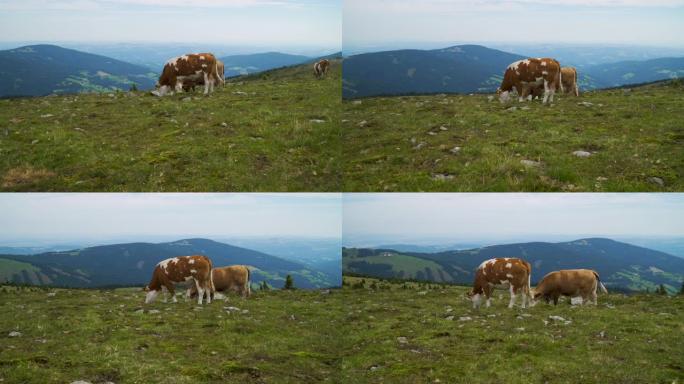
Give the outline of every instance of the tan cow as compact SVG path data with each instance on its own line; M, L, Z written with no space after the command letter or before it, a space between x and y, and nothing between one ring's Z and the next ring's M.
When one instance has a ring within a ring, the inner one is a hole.
M187 92L190 91L194 91L196 86L204 85L204 81L203 78L200 78L196 80L186 80L183 84L183 90ZM222 86L225 85L225 68L224 64L221 60L217 60L217 64L218 76L219 81L218 85Z
M211 301L211 295L214 289L211 277L212 263L208 257L201 255L195 255L191 256L181 256L167 259L158 263L153 271L152 277L150 282L143 290L147 292L145 300L146 304L151 303L156 299L159 293L165 289L171 294L173 302L177 302L174 286L179 283L188 282L194 283L193 285L199 293L198 298L198 304L202 304L203 299L206 293L206 302L208 305ZM166 303L166 296L164 300Z
M573 67L561 67L561 73L563 89L565 94L574 94L577 98L579 95L579 89L577 81L577 70ZM531 97L533 98L542 97L544 93L544 89L543 86L538 86L532 90Z
M322 59L314 64L314 75L316 78L320 78L327 74L328 71L330 66L330 62L326 59Z
M516 294L522 294L522 309L527 306L528 296L531 300L530 291L530 283L531 267L529 263L521 259L515 258L495 258L483 262L476 270L473 288L467 295L472 300L474 308L479 308L481 304L483 295L486 299L486 307L491 306L490 299L494 288L510 289L510 299L508 307L512 308L515 303Z
M244 298L251 296L250 279L251 275L249 267L244 265L235 265L231 266L214 268L212 271L212 279L214 286L216 292L226 292L233 291L238 293ZM191 286L188 291L188 296L193 297L198 293L194 286Z
M597 289L599 286L602 292L609 293L600 280L598 273L594 270L582 269L573 269L571 270L563 270L551 272L545 276L533 291L533 297L535 301L542 297L548 303L552 298L555 306L560 296L578 297L582 297L583 301L589 300L597 305Z
M175 92L181 92L183 89L183 84L187 82L197 83L201 80L204 85L204 95L213 92L214 85L222 81L218 71L217 61L214 55L210 53L200 53L198 54L189 54L174 58L168 61L164 67L161 75L157 84L157 89L151 93L157 96L171 95Z
M510 101L510 94L514 88L518 92L520 102L524 101L538 86L543 86L544 92L543 99L543 103L553 102L554 95L557 90L563 91L562 82L561 69L560 64L557 60L549 58L532 58L514 62L507 67L501 86L497 89L497 93L500 97L500 101L503 103Z

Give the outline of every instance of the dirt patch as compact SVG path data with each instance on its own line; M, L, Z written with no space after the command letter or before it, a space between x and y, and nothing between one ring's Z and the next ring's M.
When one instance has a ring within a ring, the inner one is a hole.
M28 166L23 167L13 168L5 173L2 177L2 181L1 186L4 188L14 188L34 184L45 179L51 178L55 176L55 173L45 169L38 169Z

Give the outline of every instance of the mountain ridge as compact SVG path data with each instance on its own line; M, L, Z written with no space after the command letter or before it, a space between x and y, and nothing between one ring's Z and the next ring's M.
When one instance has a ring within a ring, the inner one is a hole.
M532 282L538 281L546 274L554 270L580 268L588 268L597 270L608 287L636 291L655 288L658 284L664 284L672 291L677 290L684 278L684 260L666 253L605 238L586 238L567 242L552 243L548 242L530 242L495 245L472 249L431 253L401 252L385 249L366 249L344 248L343 253L343 267L345 272L381 277L406 278L462 284L471 284L474 271L482 261L497 257L521 257L533 265ZM421 266L421 260L437 263L439 268L408 273L408 269L401 267L410 262ZM392 258L400 255L403 259L396 264Z

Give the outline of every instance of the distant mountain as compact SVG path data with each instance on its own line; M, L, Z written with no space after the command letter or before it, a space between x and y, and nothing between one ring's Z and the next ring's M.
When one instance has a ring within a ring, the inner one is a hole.
M505 68L511 63L526 57L475 45L464 45L434 50L401 50L362 54L345 58L343 66L343 96L347 98L371 96L416 93L452 93L493 92L500 85Z
M134 286L148 283L154 266L163 259L183 255L202 254L211 258L215 266L222 266L236 264L245 264L255 267L252 277L255 284L265 280L274 287L282 287L286 274L292 274L296 287L307 288L322 287L336 285L325 273L307 267L301 264L256 251L206 239L187 239L168 243L133 243L99 246L63 252L51 252L34 255L0 255L0 278L16 283L43 284L77 287L91 287L121 285Z
M349 98L388 95L445 93L492 93L499 87L505 70L510 63L529 57L510 53L477 45L462 45L442 49L428 50L401 50L367 53L350 56L344 60L343 73L343 98ZM579 82L581 90L587 90L650 82L660 80L684 77L684 58L661 58L642 61L623 61L606 63L594 56L600 64L590 65L586 64L579 69ZM537 51L553 58L564 52L570 61L561 61L561 65L577 65L570 52L549 50ZM621 57L618 52L613 57Z
M225 68L225 76L230 77L255 73L277 68L301 64L312 59L306 56L286 54L277 52L268 52L264 53L241 55L225 56L219 58L224 62Z
M637 84L651 82L666 79L684 78L684 57L679 58L662 58L643 61L624 61L613 63L590 66L584 69L582 74L591 78L595 83L595 87L600 88L614 87L629 84Z
M15 96L38 96L56 93L72 93L98 91L127 90L135 83L138 89L148 89L153 87L156 81L156 75L147 68L103 56L86 53L53 45L32 45L0 52L0 97Z
M475 270L479 264L488 259L498 257L517 257L525 259L533 265L532 279L533 284L549 272L560 269L589 268L597 270L608 288L637 291L648 289L652 290L659 284L664 284L672 291L678 290L684 278L684 259L661 252L608 239L590 238L570 242L554 243L538 242L498 245L467 250L432 253L399 252L391 249L363 249L347 248L343 249L343 268L345 273L352 273L389 278L413 279L464 284L471 284Z

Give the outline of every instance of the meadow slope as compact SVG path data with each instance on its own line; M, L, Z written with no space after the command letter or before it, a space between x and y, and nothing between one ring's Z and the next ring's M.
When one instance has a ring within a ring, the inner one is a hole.
M337 191L341 189L340 111L341 73L339 62L335 62L327 78L318 81L313 77L310 65L275 70L252 76L232 79L210 96L203 96L200 90L159 99L144 92L119 92L0 100L0 190L9 191Z
M673 81L627 89L606 90L583 93L579 98L563 96L550 106L543 106L540 101L502 105L493 95L448 95L381 97L343 102L344 172L344 191L678 191L684 189L684 125L684 82ZM577 157L577 150L589 157Z
M247 301L232 295L228 302L218 301L200 307L193 301L173 304L158 302L143 307L144 294L137 288L110 290L81 290L25 288L18 292L15 287L1 287L0 296L0 383L68 383L81 379L96 384L110 381L116 383L162 383L169 384L192 383L317 383L334 382L339 370L337 357L342 338L340 323L342 305L339 290L325 291L279 291L257 292ZM17 331L19 336L8 336Z
M402 285L365 278L365 289L358 286L362 279L346 276L343 290L345 335L342 362L342 382L357 383L514 383L680 383L684 381L684 358L681 347L684 343L684 296L635 295L627 296L619 294L599 295L599 305L573 306L564 301L556 307L541 303L530 309L507 309L508 298L502 290L503 298L492 300L492 307L475 310L463 295L469 288L463 287L407 283L405 290ZM554 320L548 316L559 316L564 320Z

